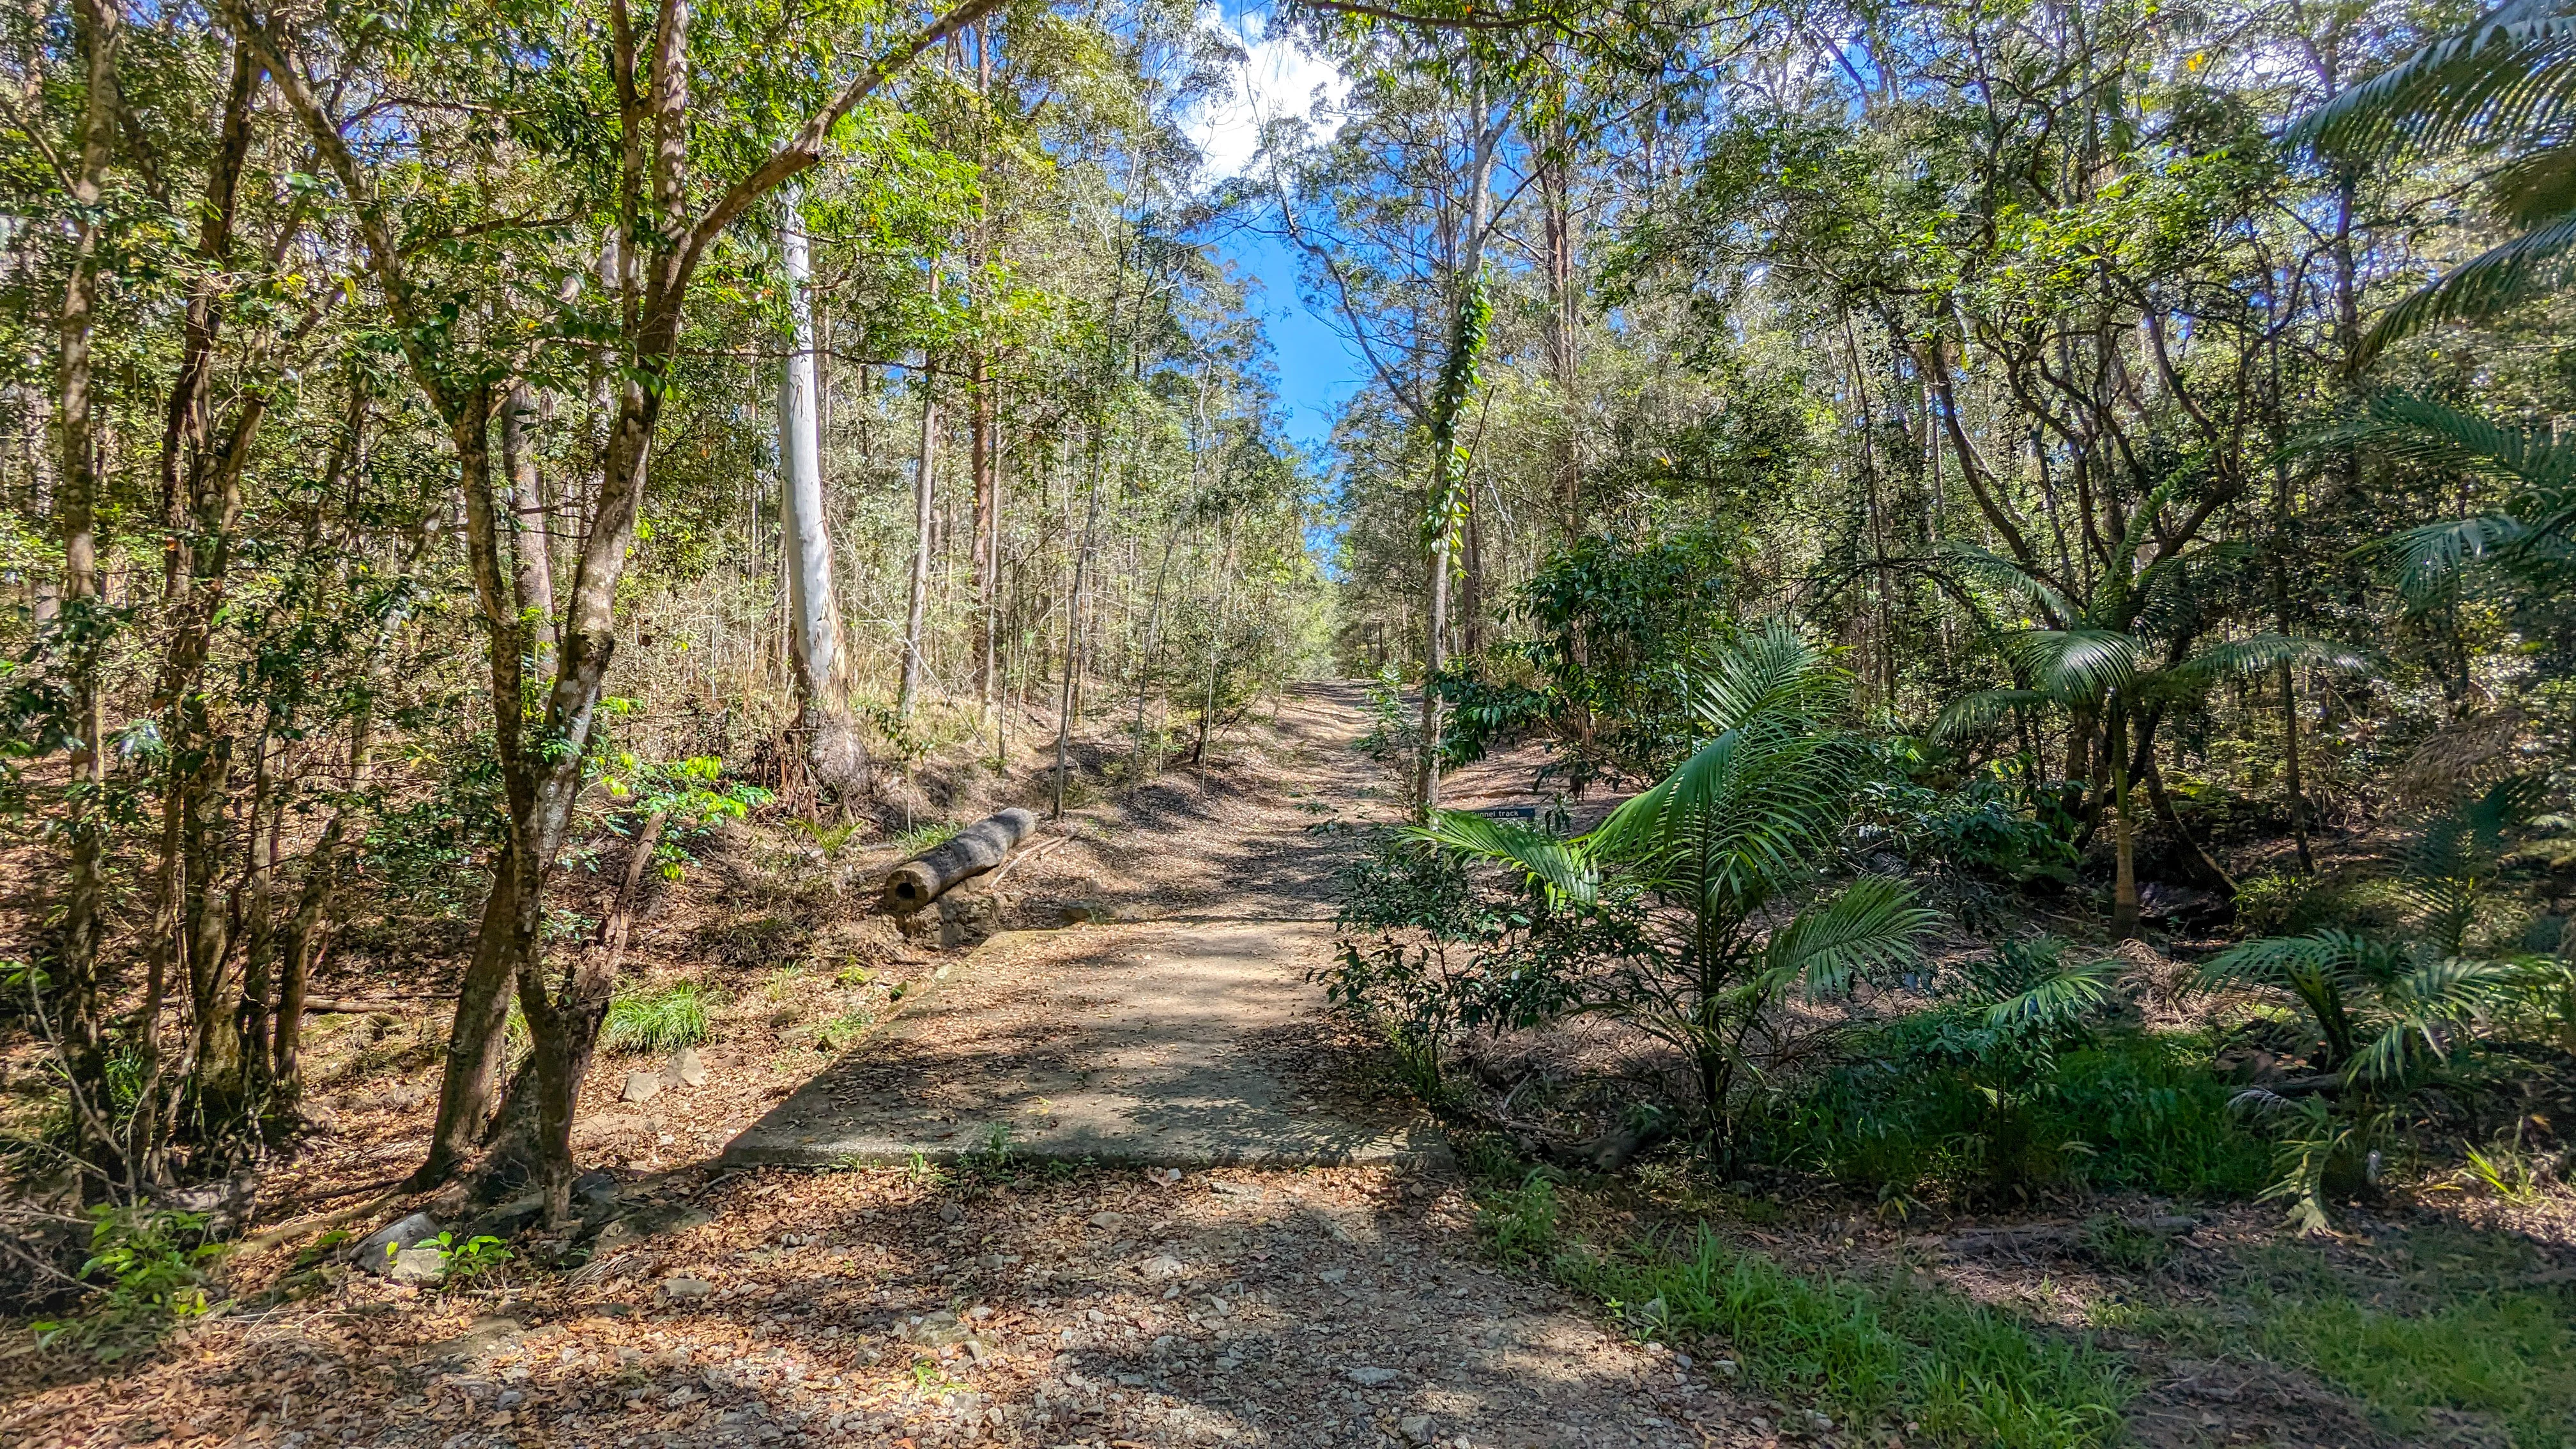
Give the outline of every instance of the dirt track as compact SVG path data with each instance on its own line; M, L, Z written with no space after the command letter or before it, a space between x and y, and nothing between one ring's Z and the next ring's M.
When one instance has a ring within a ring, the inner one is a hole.
M1107 904L1132 922L1013 936L955 962L929 998L779 1109L780 1125L814 1102L873 1106L881 1157L920 1146L985 1149L999 1120L1016 1155L948 1169L865 1168L821 1173L703 1161L626 1184L649 1232L612 1233L588 1269L571 1275L510 1270L472 1290L424 1292L325 1267L326 1290L268 1310L220 1316L129 1376L84 1375L15 1393L0 1410L0 1440L29 1444L536 1445L861 1444L1545 1446L1766 1444L1786 1406L1733 1401L1679 1356L1617 1336L1559 1290L1494 1271L1461 1190L1434 1165L1278 1166L1282 1158L1435 1157L1423 1122L1368 1082L1371 1047L1328 1019L1304 974L1329 943L1329 882L1348 835L1311 827L1375 813L1372 767L1349 748L1361 725L1355 692L1317 688L1292 695L1275 730L1205 790L1181 772L1085 813L1084 835L1018 884L1024 921L1070 895ZM1054 1134L1067 1154L1191 1164L1267 1156L1270 1166L1087 1166L1029 1156ZM1185 1144L1130 1152L1140 1133ZM247 1279L290 1266L238 1264Z

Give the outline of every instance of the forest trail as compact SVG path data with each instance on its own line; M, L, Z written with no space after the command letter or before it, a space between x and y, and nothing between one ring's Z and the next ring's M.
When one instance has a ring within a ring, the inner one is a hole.
M1091 897L1114 921L1002 934L952 965L932 994L737 1136L724 1155L733 1164L818 1165L947 1160L1001 1146L1023 1156L1157 1166L1407 1163L1437 1158L1444 1149L1420 1113L1357 1099L1335 1081L1322 991L1307 978L1331 951L1331 873L1346 855L1350 817L1370 813L1374 768L1355 748L1366 721L1356 688L1317 683L1294 689L1282 703L1260 778L1239 782L1220 821L1184 770L1092 816L1117 845L1093 855L1126 858L1119 880Z

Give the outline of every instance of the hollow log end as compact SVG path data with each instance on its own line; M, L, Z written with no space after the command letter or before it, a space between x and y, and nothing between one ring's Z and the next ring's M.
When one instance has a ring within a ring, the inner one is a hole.
M889 877L884 887L883 898L885 906L899 914L909 914L927 907L937 893L939 881L932 871L915 861L897 868Z

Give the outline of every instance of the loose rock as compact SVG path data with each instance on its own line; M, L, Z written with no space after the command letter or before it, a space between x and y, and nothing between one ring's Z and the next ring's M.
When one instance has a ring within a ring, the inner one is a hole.
M352 1265L361 1270L381 1276L391 1274L395 1255L436 1237L444 1228L426 1212L415 1212L387 1225L364 1239L353 1249Z
M665 1085L663 1077L659 1072L631 1071L627 1074L619 1100L629 1103L643 1103L659 1095Z
M435 1283L443 1277L447 1268L447 1254L435 1245L402 1249L392 1255L388 1277L396 1283L415 1284Z

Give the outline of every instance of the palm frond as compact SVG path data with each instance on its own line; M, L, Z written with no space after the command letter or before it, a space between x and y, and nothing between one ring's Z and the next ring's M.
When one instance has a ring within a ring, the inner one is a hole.
M2291 146L2358 163L2406 146L2425 152L2447 151L2495 140L2512 141L2551 130L2576 99L2576 18L2560 0L2511 0L2466 27L2437 39L2317 108L2292 127L2285 138Z
M2295 976L2339 974L2353 964L2364 947L2360 937L2329 929L2291 937L2266 937L2240 943L2205 962L2198 978L2204 991L2231 986L2259 986L2287 989Z
M1710 742L1656 786L1627 802L1587 838L1587 846L1605 859L1619 860L1654 890L1703 900L1755 901L1808 870L1830 849L1845 812L1856 754L1841 736L1739 726Z
M2093 627L2061 630L2031 630L2014 637L2009 644L2019 661L2029 670L2038 689L2063 704L2092 699L2131 684L2143 653L2140 641L2126 633Z
M2168 479L2154 487L2131 514L2127 526L2114 557L2132 564L2150 538L2159 513L2178 489L2178 480ZM2126 578L2116 569L2107 580L2124 592L2142 580Z
M2012 560L1972 545L1946 544L1940 553L1958 573L1986 584L2027 605L2035 615L2052 624L2072 626L2084 617L2083 612L2059 591L2028 573Z
M1765 719L1809 719L1825 713L1846 683L1839 672L1830 668L1826 651L1804 640L1787 620L1774 617L1711 663L1694 689L1694 707L1702 728L1712 735Z
M1919 960L1921 940L1937 923L1937 913L1918 905L1911 885L1893 877L1862 876L1830 899L1810 906L1769 938L1763 950L1760 977L1777 990L1797 983L1812 995L1844 990L1854 978L1888 973Z
M2375 666L2370 652L2332 640L2273 634L2260 634L2213 645L2160 673L2171 679L2193 682L2225 676L2253 675L2275 669L2281 664L2312 665L2348 671L2363 671Z
M2560 486L2576 478L2576 445L2561 443L2548 431L2508 425L2440 402L2400 392L2383 392L2372 397L2360 414L2296 441L2289 451L2300 453L2367 445L2375 456L2390 460L2473 466L2495 475L2542 487Z
M2440 323L2488 318L2517 303L2561 290L2576 279L2576 213L2564 213L2459 265L2436 280L2404 298L2384 312L2355 347L2352 366L2365 367L2389 345Z
M2099 1006L2108 997L2123 963L2108 957L2061 968L2059 972L2033 984L2013 996L1994 1003L1987 1011L1988 1024L1998 1027L2019 1024L2043 1025L2070 1020Z
M1427 824L1401 832L1409 837L1515 869L1557 897L1586 906L1598 897L1598 872L1582 845L1542 830L1500 822L1472 811L1435 811Z
M2017 708L2034 708L2056 703L2051 697L2037 690L2021 689L1995 689L1974 692L1954 700L1944 707L1933 725L1932 738L1945 741L1985 728Z
M2508 224L2526 228L2539 225L2554 217L2576 210L2576 147L2554 146L2516 157L2485 177L2487 196L2497 215Z
M2420 1058L2443 1059L2448 1053L2442 1029L2462 1027L2510 992L2516 981L2516 971L2507 963L2442 957L2426 961L2393 983L2381 996L2390 1017L2372 1041L2356 1052L2344 1071L2348 1080L2375 1085L2402 1083Z
M2460 520L2422 525L2369 544L2357 552L2393 557L2398 565L2395 587L2411 608L2421 608L2437 600L2443 588L2473 564L2500 553L2527 539L2529 532L2520 521L2508 515L2487 515Z

